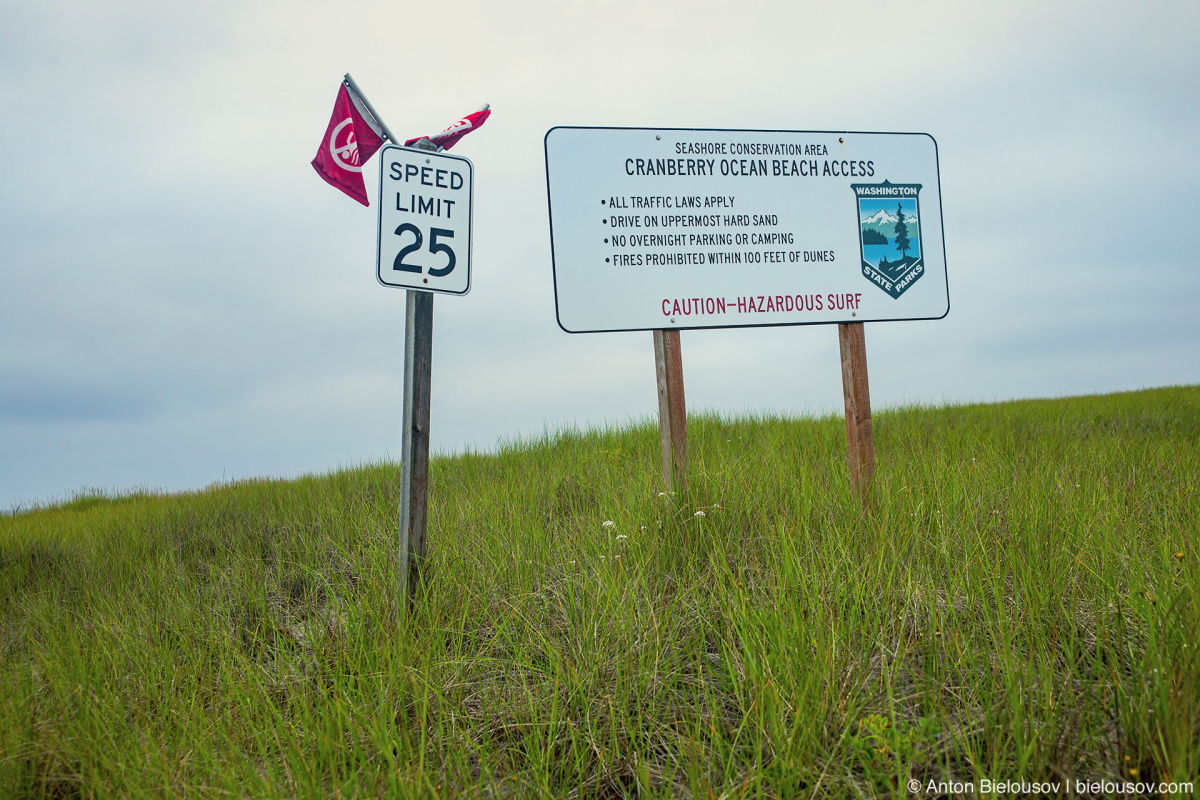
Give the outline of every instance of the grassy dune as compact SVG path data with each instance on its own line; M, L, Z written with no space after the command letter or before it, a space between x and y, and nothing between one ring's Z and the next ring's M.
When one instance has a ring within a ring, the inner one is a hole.
M689 496L661 496L656 427L558 434L484 455L437 458L431 466L430 560L419 604L398 615L395 594L397 466L379 465L291 481L248 481L178 496L89 497L0 519L0 796L529 797L781 797L905 796L908 780L1193 780L1200 784L1200 387L1183 387L1107 396L884 412L875 417L878 470L871 513L859 513L846 485L842 420L691 419L692 486Z

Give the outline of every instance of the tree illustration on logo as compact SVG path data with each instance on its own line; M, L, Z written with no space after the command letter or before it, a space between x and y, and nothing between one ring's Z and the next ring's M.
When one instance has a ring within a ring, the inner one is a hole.
M907 226L905 222L906 218L902 210L901 204L898 203L895 226L894 224L896 249L902 253L902 257L906 257L907 252L910 248L910 241L907 236L908 232Z

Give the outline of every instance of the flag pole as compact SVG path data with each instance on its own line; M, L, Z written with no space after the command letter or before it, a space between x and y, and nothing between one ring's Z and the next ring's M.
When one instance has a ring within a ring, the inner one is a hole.
M350 91L354 93L378 123L389 141L395 144L400 144L370 102L349 73L344 74L344 82Z

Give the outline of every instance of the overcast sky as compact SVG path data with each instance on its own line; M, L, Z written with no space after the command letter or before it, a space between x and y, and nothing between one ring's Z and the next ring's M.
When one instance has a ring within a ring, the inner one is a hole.
M1200 136L1200 5L1195 2L659 2L562 3L40 2L0 3L0 355L0 507L60 499L84 487L181 490L251 476L295 476L399 455L404 292L379 286L374 277L375 215L322 182L309 164L323 136L342 73L351 72L391 128L402 137L436 132L487 100L495 111L486 126L454 148L475 163L474 287L467 297L439 297L435 303L432 440L438 452L480 449L554 428L643 420L657 412L650 333L568 335L555 324L542 136L554 125L925 131L938 141L951 311L944 321L878 323L865 327L874 407L1105 392L1200 381ZM836 328L813 327L684 332L682 336L688 408L729 413L827 414L841 408ZM365 171L372 196L377 174L374 160Z

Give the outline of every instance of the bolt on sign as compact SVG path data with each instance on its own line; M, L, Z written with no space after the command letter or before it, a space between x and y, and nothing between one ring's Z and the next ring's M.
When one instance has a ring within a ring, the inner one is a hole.
M940 319L949 311L937 148L928 134L786 131L555 127L545 135L545 150L557 323L568 333Z
M469 159L448 154L387 144L380 151L379 225L377 255L377 279L385 286L459 295L465 295L470 289L473 165Z

